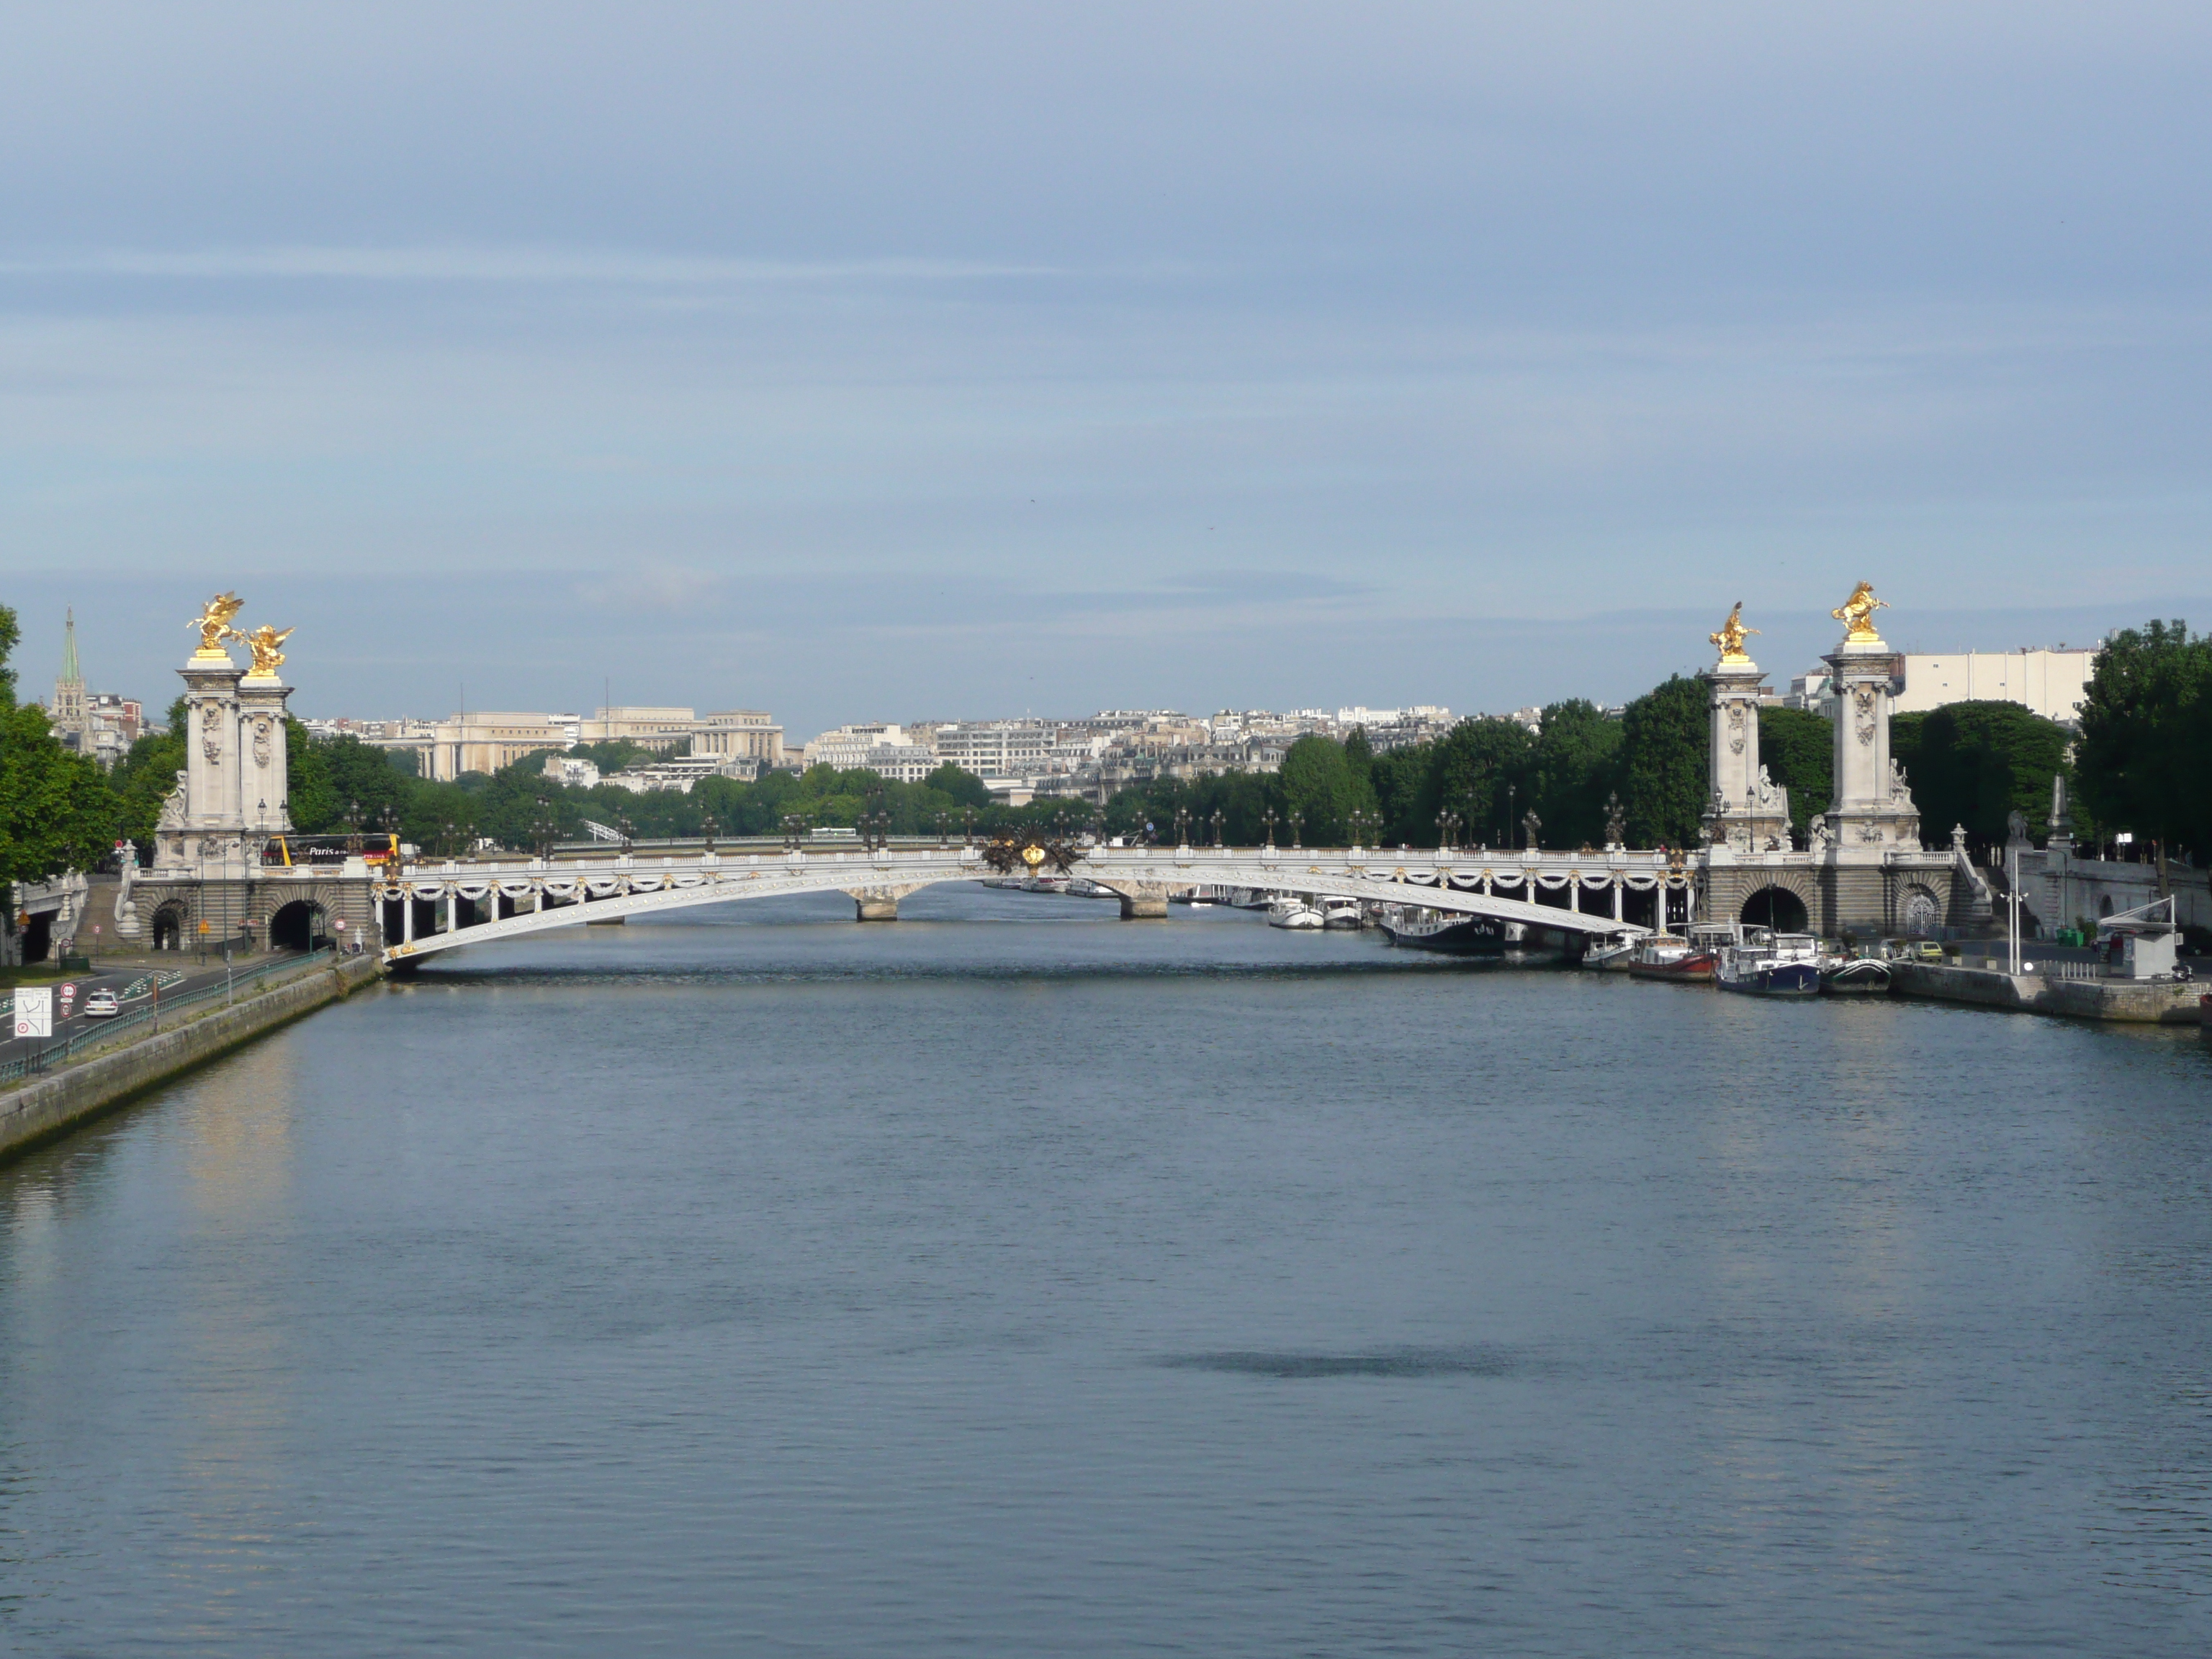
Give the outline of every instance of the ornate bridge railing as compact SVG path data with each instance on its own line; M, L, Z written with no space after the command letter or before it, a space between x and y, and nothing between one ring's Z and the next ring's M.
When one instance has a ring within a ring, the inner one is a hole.
M993 873L980 847L810 848L576 860L530 860L414 865L374 884L374 897L398 911L397 930L387 925L386 958L397 963L439 951L565 926L702 904L805 892L845 891L863 902L895 907L897 897L939 881L978 879ZM1386 902L1508 920L1551 930L1620 936L1650 931L1624 916L1627 894L1685 891L1693 875L1664 854L1613 850L1584 854L1358 848L1176 847L1085 848L1073 872L1128 898L1202 884Z

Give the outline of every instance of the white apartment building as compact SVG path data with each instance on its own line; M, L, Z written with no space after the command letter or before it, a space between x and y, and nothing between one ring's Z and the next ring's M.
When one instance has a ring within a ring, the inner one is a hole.
M1048 757L1058 736L1057 724L1025 720L1018 721L956 722L937 726L930 733L930 743L940 763L949 763L982 777L1024 777L1047 769Z
M801 754L805 766L828 765L838 770L872 769L871 760L880 751L918 749L922 758L929 755L928 744L918 741L897 723L852 723L818 735L805 745Z
M1903 684L1892 700L1894 713L1920 712L1965 701L2006 701L2020 703L2045 718L2069 724L2077 721L2100 647L2071 648L2062 646L2055 649L2022 649L2009 653L1908 653L1903 657Z
M2040 716L2069 725L2077 721L2101 647L2071 648L2063 645L2054 649L2024 648L2011 653L1905 653L1899 658L1900 674L1893 683L1893 708L1897 714L1926 712L1953 703L1972 701L2005 701L2021 704ZM1832 717L1835 705L1829 670L1823 665L1792 679L1788 694L1769 700Z

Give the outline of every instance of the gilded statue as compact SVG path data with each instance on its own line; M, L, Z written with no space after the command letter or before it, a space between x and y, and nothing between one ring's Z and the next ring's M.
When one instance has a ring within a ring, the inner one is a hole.
M275 678L277 670L286 659L285 654L279 647L295 629L288 629L280 632L270 625L264 624L250 633L239 636L251 647L253 656L252 675Z
M1873 620L1875 611L1880 608L1888 608L1887 604L1876 597L1869 582L1861 580L1844 605L1832 611L1832 616L1847 625L1846 642L1881 642Z
M1709 635L1710 641L1720 649L1720 661L1723 664L1746 663L1749 660L1743 648L1746 637L1761 631L1744 627L1741 619L1742 602L1738 600L1719 631Z
M201 642L196 655L201 658L228 658L222 645L225 637L246 638L228 625L242 607L242 602L233 592L217 594L209 601L203 612L188 625L198 628L201 635Z

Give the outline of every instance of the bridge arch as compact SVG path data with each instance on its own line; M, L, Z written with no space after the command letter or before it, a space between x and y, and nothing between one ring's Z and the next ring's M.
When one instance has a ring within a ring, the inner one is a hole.
M1782 883L1769 883L1758 887L1747 896L1739 911L1738 920L1746 925L1763 927L1782 933L1803 933L1809 929L1811 912L1804 896Z
M297 898L280 907L270 917L267 939L270 948L305 951L329 944L329 917L319 900Z
M1904 933L1910 938L1918 939L1932 937L1942 924L1943 915L1942 903L1936 893L1927 886L1916 883L1908 886L1900 897L1899 919Z
M990 871L979 848L951 847L742 854L550 864L533 859L410 868L377 884L372 897L386 907L386 961L402 969L433 952L543 930L689 907L800 892L843 890L887 920L893 896L944 881L976 881ZM1562 933L1636 937L1650 930L1618 913L1625 888L1686 887L1687 878L1657 854L1626 854L1584 870L1580 860L1531 854L1503 860L1480 854L1310 849L1183 848L1096 848L1081 853L1074 872L1124 896L1124 915L1158 914L1171 887L1212 884L1407 904L1437 910L1485 915ZM1568 909L1534 900L1571 883ZM495 916L487 907L495 890L501 903ZM464 903L478 917L471 926L462 915Z
M181 951L186 931L188 914L186 906L179 900L162 903L152 918L151 931L153 948L156 951Z

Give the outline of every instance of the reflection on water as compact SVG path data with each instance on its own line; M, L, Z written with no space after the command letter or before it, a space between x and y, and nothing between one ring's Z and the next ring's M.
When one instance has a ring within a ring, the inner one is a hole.
M2212 1290L2212 1066L2197 1044L1897 1004L1779 1006L1559 971L1468 967L1219 913L1141 925L1072 901L934 889L895 927L852 926L843 899L751 906L455 954L411 982L323 1012L0 1176L0 1633L22 1651L64 1653L1129 1653L2202 1652L2212 1648L2212 1423L2203 1369Z

